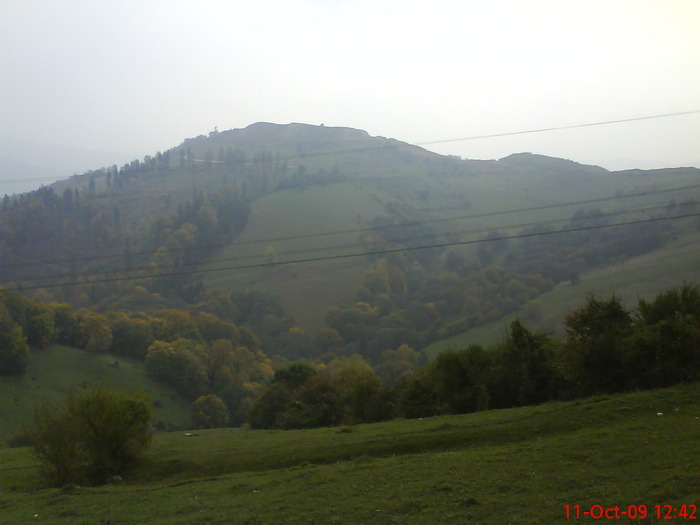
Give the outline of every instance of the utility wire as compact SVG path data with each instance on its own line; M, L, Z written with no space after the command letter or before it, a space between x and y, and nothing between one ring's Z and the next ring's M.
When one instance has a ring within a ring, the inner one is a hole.
M400 141L396 139L386 139L392 142L378 147L374 146L313 153L308 153L285 156L278 159L282 161L295 160L312 157L314 158L329 155L351 154L413 146L422 146L501 137L518 135L539 133L598 126L610 125L614 124L666 118L700 113L700 109L686 111L620 119L580 124L517 131L438 140L410 143ZM57 180L54 178L41 177L37 178L10 179L1 183L17 183L48 180ZM243 165L256 162L269 162L277 159L267 158L243 160L228 164L228 166ZM181 169L178 165L173 167L146 168L150 170L158 170ZM212 159L211 164L221 164ZM193 159L197 162L203 162L202 159Z
M610 197L528 208L444 218L435 220L384 226L373 228L363 228L277 238L247 241L232 244L238 245L267 243L285 241L379 230L389 228L424 225L450 221L478 218L512 213L516 213L613 200L700 187L700 185L692 185L687 187L666 189L623 196ZM662 118L700 113L700 109L688 111L591 123L520 131L442 140L417 143L416 146L496 137L561 130ZM287 160L305 157L359 152L409 146L410 144L393 140L392 143L379 148L371 147L288 156L281 160ZM77 258L65 260L44 261L3 265L0 269L21 266L30 266L44 264L57 264L74 263L80 261L103 260L126 257L126 254L106 256ZM257 254L235 258L215 260L209 263L228 262L260 257ZM169 251L219 249L222 245L216 246L184 248ZM338 249L355 245L343 245L332 247L323 247L306 250L306 252ZM442 234L436 237L454 236L480 232L480 230ZM141 255L154 255L153 251L145 251L128 254L133 257ZM252 162L272 161L268 158L252 159ZM527 226L523 225L501 226L501 229ZM282 252L282 255L296 254L301 251L294 251ZM16 181L28 181L33 179L16 179ZM558 222L565 219L557 219L552 222ZM240 162L251 163L247 159ZM58 276L40 278L58 278ZM165 169L179 169L175 167ZM631 211L620 213L631 213ZM528 223L533 225L538 223Z
M399 244L418 240L456 237L491 232L495 230L507 230L518 228L534 227L574 221L571 217L562 218L499 226L492 226L469 230L457 231L435 234L429 234L396 239L382 239L365 243L369 247L381 246L388 243ZM349 244L337 245L277 252L277 256L302 254L357 247L357 242ZM669 204L663 204L642 208L624 210L585 217L585 219L600 219L614 216L645 212L667 208ZM240 256L209 260L205 264L212 264L224 262L233 262L245 260L263 258L265 254L250 254ZM185 266L197 266L203 263L193 263ZM698 201L692 201L687 204L698 204Z
M495 231L493 226L469 230L449 232L438 234L430 234L399 239L381 239L373 242L365 243L365 247L369 249L389 244L398 244L421 240L459 237ZM222 263L235 263L250 260L257 260L264 259L265 254L252 254L209 260L203 263L199 262L188 263L179 265L180 268L199 267L205 265L212 270L211 265ZM299 249L277 252L276 256L304 255L321 252L326 252L358 247L358 242L348 244L325 246L313 248ZM667 208L668 204L603 213L585 217L584 219L598 220L616 216L647 212ZM570 217L499 226L497 230L509 230L517 228L527 228L538 227L560 223L569 223L575 220ZM70 273L53 275L21 278L22 281L33 282L38 280L59 279L71 277ZM115 269L101 272L90 272L91 277L114 274ZM147 271L147 266L126 271L129 273ZM688 204L698 204L698 201L693 201Z
M331 236L364 233L403 227L416 227L454 221L492 217L572 206L577 206L659 194L700 188L700 184L628 194L566 202L540 206L489 212L406 223L323 232L291 236L242 241L236 241L226 244L169 249L167 253L221 249L230 246L245 246L259 244L266 244ZM40 265L54 265L124 258L126 254L120 254L40 261L32 261L0 265L0 270L18 267L26 267ZM128 253L130 257L153 256L155 250Z
M274 263L258 263L222 268L193 270L178 272L157 273L135 277L131 276L114 277L81 282L69 282L56 284L23 286L15 287L14 291L73 286L90 285L123 281L149 279L190 275L268 267L360 257L429 249L442 248L454 246L476 244L487 242L527 238L595 230L623 226L695 217L700 217L700 212L675 216L652 218L611 224L572 228L554 231L535 232L484 239L457 241L413 247L391 248L347 254L333 255L299 259Z
M657 119L685 115L695 114L700 113L700 110L693 110L689 111L663 114L630 118L597 122L582 124L543 128L520 131L466 137L462 138L448 139L416 143L416 145L426 145L450 143L454 142L483 139L508 136L546 132L580 128L606 125L647 120Z

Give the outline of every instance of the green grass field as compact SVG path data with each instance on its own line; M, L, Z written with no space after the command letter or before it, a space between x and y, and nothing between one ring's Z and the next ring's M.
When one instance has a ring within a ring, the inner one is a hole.
M189 425L191 405L171 389L153 380L146 375L142 362L121 356L105 354L93 354L80 350L59 346L52 346L45 349L31 351L29 368L22 377L10 377L0 376L0 443L21 433L25 425L32 423L35 409L43 405L60 403L69 393L85 388L106 385L127 390L141 389L151 394L155 406L156 418L178 427Z
M249 224L237 241L224 249L217 259L243 258L230 263L207 266L212 268L262 263L266 246L272 246L278 254L278 262L362 252L364 250L359 233L347 233L330 236L316 236L321 233L361 229L362 221L370 219L383 212L383 205L367 195L366 191L351 183L338 183L301 189L291 189L271 194L257 200L252 204ZM315 331L322 326L323 314L328 307L352 301L361 277L367 266L365 257L228 271L216 271L207 275L205 282L206 286L230 292L235 289L253 288L278 295L282 304L304 329Z
M695 184L692 175L678 174L671 178L652 173L641 175L618 175L610 173L573 173L529 172L521 176L483 173L465 176L427 177L428 167L403 167L395 172L360 174L348 181L279 191L255 200L251 205L251 215L247 227L237 240L215 257L226 262L209 264L205 267L216 270L206 276L205 285L229 292L234 289L254 288L278 295L287 312L307 331L315 332L323 325L323 312L329 307L352 302L362 274L369 266L365 257L246 269L230 269L241 265L261 263L268 244L276 250L279 262L364 251L357 232L323 236L317 234L329 232L344 232L361 228L375 216L388 214L384 204L391 202L410 206L417 221L434 221L435 232L441 234L482 230L477 233L443 238L439 241L480 239L490 229L499 229L507 235L517 234L525 224L554 219L568 221L578 209L598 209L609 212L666 204L672 199L679 201L698 195L698 191L665 193L559 207L561 203L585 201ZM473 257L475 246L453 248L468 257ZM620 215L619 221L640 219L642 214ZM596 288L595 272L582 285ZM532 208L518 213L498 213ZM667 269L659 268L659 274L665 275ZM554 223L552 227L560 227L565 223ZM571 289L573 298L578 290Z
M541 328L563 336L563 322L567 314L583 304L588 294L592 293L599 297L608 297L613 292L622 299L627 308L633 309L640 299L650 299L662 291L687 283L697 283L700 264L700 232L688 232L663 248L644 255L627 259L624 263L600 268L584 273L577 284L563 283L534 300L535 308L525 308L510 314L499 320L476 328L450 338L432 343L425 351L429 358L448 348L464 348L471 344L489 345L497 342L505 336L508 324L518 316L533 328ZM528 312L537 311L535 316Z
M205 276L206 286L227 291L254 287L276 295L302 328L314 333L322 326L325 309L353 301L361 273L368 267L366 258L311 262L284 267L240 269L236 267L263 262L262 256L268 244L279 253L278 261L319 257L363 250L358 232L317 237L323 232L345 232L366 226L375 216L388 214L386 203L403 204L411 221L435 221L436 234L460 233L440 240L471 240L482 238L485 232L464 234L475 229L501 229L509 235L517 233L525 224L554 219L568 220L578 209L616 211L700 197L698 189L641 196L640 193L697 184L697 173L689 170L657 170L617 173L558 159L526 154L514 155L498 161L462 161L352 129L298 124L282 125L258 123L245 129L218 132L189 139L170 151L170 169L145 171L131 177L125 185L108 185L105 173L59 183L56 190L80 185L85 192L92 177L96 186L95 205L104 210L118 210L135 250L151 249L152 220L177 213L178 206L198 192L213 192L228 184L259 186L256 163L266 156L268 172L263 178L269 182L269 193L263 195L261 188L252 191L251 216L244 233L212 258L220 261L202 265L197 271L212 271ZM302 164L310 177L321 171L340 174L344 181L276 191L279 176L293 180ZM225 167L219 164L226 150L245 152L245 163ZM195 161L194 168L180 169L180 149ZM270 164L285 163L286 176L271 168ZM453 248L470 258L475 247ZM122 255L126 247L114 244L112 256ZM334 247L353 243L353 248L340 250ZM206 158L217 159L207 168ZM615 199L596 203L599 198Z
M647 505L650 521L620 519L619 523L657 523L674 521L655 519L654 505L700 505L700 384L661 390L465 415L406 420L344 428L327 428L299 431L257 431L229 429L158 434L143 466L124 479L99 488L42 489L28 449L0 449L0 511L3 523L93 524L97 523L224 524L300 523L343 524L366 523L486 523L541 524L568 523L563 505L580 505L583 512L596 504L606 508Z

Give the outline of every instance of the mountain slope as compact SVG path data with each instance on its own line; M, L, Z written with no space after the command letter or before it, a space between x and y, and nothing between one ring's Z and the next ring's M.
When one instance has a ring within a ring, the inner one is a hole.
M529 228L560 228L577 213L622 213L609 220L632 221L651 217L663 205L673 206L700 197L697 187L681 192L658 192L697 184L700 169L611 172L598 167L531 154L515 154L498 161L478 161L447 157L392 139L373 137L361 130L310 125L257 123L242 129L223 131L188 139L176 147L116 169L99 169L58 183L33 198L6 202L0 215L0 250L4 261L2 282L29 287L53 286L45 290L55 298L102 309L144 308L192 302L198 280L229 293L237 289L256 288L277 295L297 324L313 333L323 326L327 307L354 303L366 272L378 258L362 254L387 248L410 249L407 260L428 278L446 270L447 256L466 261L461 269L510 265L508 252L480 249L476 242L489 235L514 236ZM587 261L572 252L571 263L588 271L602 262ZM452 242L464 244L424 252L415 248ZM544 274L546 260L527 271ZM521 249L523 243L510 242L510 250Z

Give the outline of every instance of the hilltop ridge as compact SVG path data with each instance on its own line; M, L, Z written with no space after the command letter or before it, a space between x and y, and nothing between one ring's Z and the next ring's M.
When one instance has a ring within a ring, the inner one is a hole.
M379 247L407 251L399 269L407 284L390 293L391 307L403 312L409 299L432 302L457 319L428 338L452 335L472 322L495 321L530 297L521 293L517 305L505 301L504 291L496 293L498 307L488 305L474 315L460 306L465 297L450 300L417 292L425 283L454 272L461 279L492 266L543 276L553 284L636 253L656 248L673 237L665 230L646 236L649 245L641 247L638 234L624 238L634 249L607 241L604 255L589 245L574 243L561 254L563 243L478 244L486 240L534 228L560 228L576 214L641 211L631 218L650 217L655 211L642 211L658 199L631 196L692 185L700 175L698 168L620 172L532 153L516 153L498 160L469 160L446 156L393 138L375 137L360 129L296 123L257 122L244 128L213 132L184 140L180 145L122 165L89 171L25 196L6 199L0 218L3 234L4 284L27 290L43 290L53 299L107 311L116 308L182 307L196 300L202 289L216 289L226 294L251 288L277 297L289 318L313 335L324 326L327 308L369 299L364 282L379 257L370 254ZM670 208L696 195L696 190L664 196ZM446 241L458 242L447 249L419 250ZM106 277L118 284L100 283Z

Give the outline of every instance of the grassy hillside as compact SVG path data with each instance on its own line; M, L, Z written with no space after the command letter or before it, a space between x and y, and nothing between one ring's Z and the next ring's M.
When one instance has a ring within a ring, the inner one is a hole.
M103 354L93 354L80 350L59 346L52 346L46 349L32 351L29 367L22 377L0 377L0 443L21 433L24 426L31 423L35 409L43 405L59 403L72 391L103 384L128 390L139 389L149 392L154 402L156 418L176 426L189 425L190 404L171 389L147 377L142 362L122 356Z
M227 291L250 287L278 295L287 311L305 329L313 332L322 326L323 313L327 307L352 302L362 274L368 267L368 259L363 257L335 261L315 262L268 268L234 269L238 266L263 262L264 249L270 246L278 252L278 262L364 252L360 233L342 233L367 227L369 221L379 215L391 215L387 204L398 203L412 210L412 220L433 224L439 242L477 240L491 229L497 229L504 235L515 235L527 224L543 221L569 220L578 209L598 208L604 213L662 205L674 198L678 200L700 195L698 191L622 198L626 194L636 194L697 183L697 174L681 172L670 178L660 173L633 173L617 174L563 160L525 154L512 156L497 162L478 164L480 169L459 174L441 172L439 162L403 164L390 171L359 172L348 181L279 191L252 201L250 219L243 234L215 258L225 261L206 266L217 271L206 275L205 285ZM468 257L474 257L476 247L466 246L452 249ZM315 157L314 162L333 163L339 156ZM639 220L641 214L627 214L613 220ZM621 198L599 202L617 195Z
M561 159L522 153L496 161L476 161L443 156L393 139L373 137L361 130L299 124L279 125L259 122L244 129L224 131L189 139L171 149L118 170L98 170L54 185L55 198L36 198L24 215L13 216L14 206L7 206L7 225L0 226L13 235L3 279L30 290L32 284L54 284L82 278L106 278L107 284L89 292L73 287L46 289L53 299L105 310L121 305L119 296L133 281L121 280L127 271L130 277L149 275L137 284L155 294L131 297L128 307L145 308L194 300L181 289L202 277L207 286L228 292L252 287L278 296L289 315L312 336L322 325L326 308L354 302L358 285L370 262L366 257L251 268L239 267L267 262L263 255L269 247L277 253L277 262L363 252L362 233L378 215L406 222L429 223L437 236L424 242L478 241L493 229L508 237L544 220L553 228L563 227L577 211L599 209L602 213L641 209L700 197L700 190L639 195L698 183L698 170L690 168L662 170L614 172ZM236 193L240 209L251 209L247 219L236 223L243 231L218 236L216 228L234 222L223 207L204 206L187 215L183 210L193 201L218 191ZM581 286L594 291L616 279L589 267ZM451 251L476 264L477 245L450 247ZM445 270L445 256L424 264L427 277ZM612 217L613 221L634 221L650 215L639 211ZM155 270L182 276L176 283L151 278ZM64 191L80 187L81 202L90 218L78 213L78 197ZM66 215L74 218L62 232L45 227L63 224ZM568 299L581 300L574 287L565 289ZM666 272L662 267L646 281L654 286L656 275ZM56 208L44 218L37 210ZM75 228L87 222L91 227L77 233ZM59 263L52 265L37 263L49 259ZM667 285L649 290L656 293Z
M567 314L583 304L588 294L592 293L600 297L607 297L613 292L620 297L628 308L636 306L638 299L651 299L661 291L690 282L697 282L697 270L700 266L700 232L688 232L660 250L626 260L622 263L589 271L582 275L577 284L563 283L538 297L524 308L512 313L497 321L481 326L445 340L437 341L428 346L425 351L428 356L432 357L441 351L451 348L465 348L471 344L490 345L502 339L511 320L521 318L532 328L542 328L563 336L563 322Z
M301 259L338 255L363 251L358 233L348 233L329 236L313 236L320 233L356 230L362 227L362 222L382 213L384 206L355 183L339 183L302 189L290 189L268 195L254 202L248 225L242 235L221 253L220 258L250 258L241 260L234 265L259 262L268 245L276 251L278 262ZM367 265L365 257L333 261L324 261L269 268L265 267L207 274L206 286L230 291L239 288L253 287L279 296L284 307L307 329L320 329L325 308L352 300L361 276Z
M229 429L157 435L146 463L129 478L100 488L37 489L39 482L28 449L0 449L0 504L4 523L113 523L219 523L333 523L505 523L522 524L567 523L564 505L580 505L583 512L595 505L626 510L632 505L646 505L649 513L647 521L618 520L622 523L659 523L654 506L700 504L700 384L655 391L456 416L396 421L343 429L333 428L299 431L252 431Z

